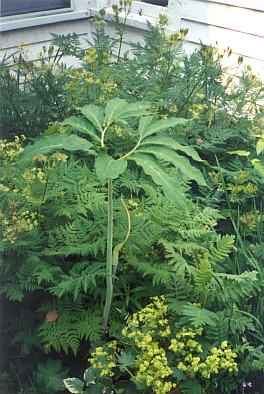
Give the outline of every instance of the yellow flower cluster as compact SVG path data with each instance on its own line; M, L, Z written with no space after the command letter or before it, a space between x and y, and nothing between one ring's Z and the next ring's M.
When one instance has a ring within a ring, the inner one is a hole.
M157 297L157 296L152 298L153 302L148 305L140 311L134 314L131 321L129 322L129 326L122 331L123 335L126 335L126 331L132 327L139 327L145 325L149 329L155 329L159 326L163 327L168 324L168 320L164 318L167 312L167 305L165 305L165 296Z
M13 142L9 142L6 140L0 140L0 153L1 157L6 158L7 158L11 161L13 161L15 158L17 156L22 152L24 148L21 145L21 141L23 141L27 138L23 135L20 136L22 137L15 136L14 140Z
M39 220L44 217L36 212L30 213L28 210L21 213L17 212L16 208L12 202L9 202L10 208L10 213L8 218L5 218L3 214L1 216L2 234L4 242L9 242L13 245L21 233L31 231L39 225Z
M235 361L237 354L232 351L227 341L223 341L219 347L212 347L206 356L199 337L203 336L203 328L201 327L195 329L183 327L174 333L167 318L167 307L164 296L152 298L152 302L128 319L126 326L122 331L121 339L109 343L103 347L98 347L89 360L92 366L101 370L100 376L114 377L113 368L119 367L120 371L128 373L138 389L142 392L152 392L156 394L166 394L176 387L179 382L173 375L173 367L184 372L185 376L201 380L210 379L212 374L217 374L222 370L233 372L239 371ZM126 357L122 358L122 352L125 352L128 361L125 365Z
M228 370L229 372L238 371L237 364L234 360L238 355L230 350L227 341L223 341L219 348L214 347L210 349L210 354L204 360L201 358L202 348L198 341L194 340L197 336L201 336L203 329L201 328L194 330L183 327L181 331L176 334L176 338L171 340L171 344L168 350L172 350L175 354L177 362L177 368L193 378L199 371L203 378L209 379L212 373L217 373L222 369Z
M148 335L148 339L144 340L144 335L142 332L141 335L142 340L141 342L137 340L135 342L138 348L142 350L136 358L135 363L136 371L135 375L132 380L142 385L142 384L152 388L153 392L157 394L164 394L168 392L174 385L170 382L164 382L163 380L167 377L173 374L172 369L168 366L168 362L165 350L161 347L157 341L153 341L150 335Z
M171 390L172 387L177 387L173 383L164 381L164 379L173 374L173 370L169 367L165 349L163 348L155 338L159 339L172 334L166 317L167 311L167 305L165 305L165 296L153 297L152 302L140 311L134 314L127 327L122 330L122 335L132 341L132 346L136 347L138 351L135 361L136 372L134 376L131 380L138 384L150 387L157 394L164 394Z
M107 376L111 377L114 376L114 372L112 370L116 365L116 360L117 360L116 356L117 342L115 341L111 341L107 346L103 347L97 347L95 351L91 355L92 357L88 360L94 368L97 368L101 370L100 375L102 377Z

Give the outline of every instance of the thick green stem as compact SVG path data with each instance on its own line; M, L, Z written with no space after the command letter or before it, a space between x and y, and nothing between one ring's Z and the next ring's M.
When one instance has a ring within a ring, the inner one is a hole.
M103 330L106 331L107 327L109 314L112 300L113 289L112 274L112 256L113 234L113 192L112 179L108 177L108 218L107 241L107 251L106 274L106 297L103 315L103 323L102 321Z

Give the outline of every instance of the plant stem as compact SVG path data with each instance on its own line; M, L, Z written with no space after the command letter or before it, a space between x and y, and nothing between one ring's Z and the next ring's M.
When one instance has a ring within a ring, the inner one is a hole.
M105 332L107 328L108 320L110 309L112 298L113 291L112 272L112 256L113 234L113 191L112 178L108 178L108 217L107 240L107 251L106 274L106 296L104 309L103 314L103 319L102 323L103 331Z

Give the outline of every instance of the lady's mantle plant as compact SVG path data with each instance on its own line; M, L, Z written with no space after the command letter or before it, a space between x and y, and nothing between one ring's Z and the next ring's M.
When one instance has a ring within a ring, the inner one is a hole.
M133 382L134 392L146 393L165 394L174 388L196 390L189 392L201 393L205 389L209 389L215 386L215 378L220 375L222 379L233 379L238 371L237 354L232 350L227 341L223 341L218 347L212 345L203 335L204 328L200 327L195 329L184 326L180 327L169 318L165 297L152 297L151 303L128 319L125 327L116 335L116 339L96 348L89 360L91 365L84 374L84 379L88 387L86 391L82 390L85 384L76 378L64 379L65 385L71 393L92 393L96 387L125 387ZM89 380L92 375L93 379Z

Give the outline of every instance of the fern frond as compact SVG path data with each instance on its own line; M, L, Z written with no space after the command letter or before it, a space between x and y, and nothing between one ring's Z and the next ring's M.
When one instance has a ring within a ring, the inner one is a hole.
M219 318L216 313L210 311L204 308L199 307L189 302L187 302L183 308L182 311L183 318L181 318L181 322L184 322L186 325L186 321L190 322L193 326L197 328L206 325L215 327ZM185 318L186 316L187 320Z
M218 318L216 321L216 325L214 326L211 325L207 327L206 334L206 338L211 341L212 341L212 346L214 346L218 347L222 342L228 338L229 328L229 321L227 317L225 316L223 312L218 312L216 313Z
M44 343L43 348L46 353L50 352L52 347L58 352L60 352L62 348L67 355L70 350L76 355L80 345L81 340L84 338L87 340L93 340L100 337L102 317L99 315L99 311L91 308L87 311L79 297L74 303L69 297L65 297L58 299L54 299L50 302L47 302L40 307L37 311L49 311L51 308L56 310L58 314L58 319L53 322L43 322L38 329L42 344Z
M211 255L210 256L210 260L214 263L216 263L224 261L231 251L232 248L234 243L235 238L236 237L232 235L228 235L222 236L218 235L216 242L216 246L211 245L210 251Z

